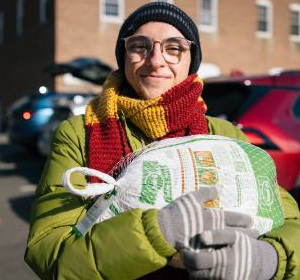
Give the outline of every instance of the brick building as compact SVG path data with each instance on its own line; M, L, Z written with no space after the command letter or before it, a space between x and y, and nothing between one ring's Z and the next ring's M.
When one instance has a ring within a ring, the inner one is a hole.
M137 7L151 0L6 0L0 0L0 100L4 112L11 103L26 92L34 90L43 85L59 91L96 90L89 85L79 85L65 76L53 78L43 70L46 66L56 62L64 62L74 58L86 56L98 58L116 68L114 46L118 31L125 17ZM300 0L188 0L175 0L169 1L186 11L198 25L203 54L203 66L212 64L223 75L228 75L236 71L251 74L265 73L274 68L299 69L300 65Z

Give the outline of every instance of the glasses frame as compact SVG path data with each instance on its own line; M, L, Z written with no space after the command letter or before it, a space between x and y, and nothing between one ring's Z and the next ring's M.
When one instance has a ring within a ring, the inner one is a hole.
M179 64L182 58L182 53L179 57L178 62L174 63L167 60L164 54L163 47L163 43L168 40L173 39L177 39L184 40L188 43L189 47L188 50L190 51L193 44L195 44L194 42L183 37L170 37L163 40L153 40L153 39L143 35L136 35L138 34L130 36L121 39L124 41L124 45L126 53L130 56L131 55L129 51L128 52L127 44L128 40L135 37L143 37L149 40L152 44L151 49L145 53L144 58L141 54L141 59L138 61L136 62L139 62L147 58L152 52L156 43L160 43L160 47L161 53L165 61L170 64Z

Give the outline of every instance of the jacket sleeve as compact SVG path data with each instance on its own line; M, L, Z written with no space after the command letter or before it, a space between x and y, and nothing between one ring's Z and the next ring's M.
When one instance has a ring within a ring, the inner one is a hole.
M63 122L54 135L51 152L37 189L37 196L33 204L30 229L25 256L25 260L41 279L56 279L60 280L93 279L135 279L158 269L166 265L169 257L175 253L175 249L165 241L159 229L157 219L157 210L144 211L136 209L130 210L115 217L95 225L84 237L76 238L72 231L72 227L77 223L86 212L88 201L68 193L61 185L61 179L63 174L68 168L85 165L85 157L84 136L80 137L77 135L84 135L84 130L81 119L77 118ZM79 185L85 183L85 178L79 177L74 179Z
M300 244L299 240L300 234L300 215L298 206L296 202L288 192L282 188L280 188L280 194L284 210L285 221L283 226L269 232L260 238L268 242L274 246L278 255L278 265L274 280L300 280ZM229 122L219 119L211 117L207 117L210 134L216 134L246 141L247 140L243 132Z
M280 192L284 210L285 222L283 226L277 229L275 229L262 236L261 239L266 241L273 245L277 251L278 257L278 264L277 271L274 278L276 280L287 279L292 280L296 280L300 279L300 271L299 267L300 263L300 244L299 240L300 232L300 215L298 206L296 202L288 192L282 188L280 188Z

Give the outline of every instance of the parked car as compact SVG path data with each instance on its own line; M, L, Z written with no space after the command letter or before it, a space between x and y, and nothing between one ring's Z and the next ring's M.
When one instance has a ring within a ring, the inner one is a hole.
M71 100L78 98L90 98L96 96L96 94L78 93L63 93L49 92L45 94L35 93L29 94L19 99L8 109L7 118L7 132L10 143L22 145L28 148L36 148L38 136L42 128L50 119L54 112L54 107L60 99L61 102Z
M88 97L81 100L76 99L71 101L65 102L64 103L58 102L53 108L53 113L48 122L42 127L41 131L38 136L37 144L38 152L43 156L48 156L51 148L51 140L54 132L60 123L64 120L76 115L84 114L86 107L88 103L93 97Z
M63 74L69 73L73 76L82 80L90 82L94 84L101 85L103 84L108 74L113 71L113 68L109 65L105 63L97 58L91 57L80 57L70 61L62 63L57 63L50 65L45 68L45 71L49 72L51 75L55 76Z
M250 142L266 150L272 157L276 165L278 183L289 191L300 201L300 71L292 71L288 72L284 72L274 76L266 75L230 78L207 79L204 84L203 97L208 107L208 114L226 119L234 123L241 128L246 134Z
M18 100L9 108L7 116L7 129L10 142L23 145L32 148L36 148L37 140L42 127L49 121L54 112L54 106L57 106L57 100L72 100L80 96L87 98L95 96L97 94L75 93L59 93L49 92L45 95L34 93L26 96ZM97 58L91 57L80 57L64 63L57 63L47 66L44 70L53 76L61 75L67 73L71 74L75 77L101 86L103 83L106 77L113 69L113 68Z

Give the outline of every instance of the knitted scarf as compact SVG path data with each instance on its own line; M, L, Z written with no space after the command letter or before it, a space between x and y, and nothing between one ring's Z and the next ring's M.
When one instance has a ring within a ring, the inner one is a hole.
M155 99L143 100L132 98L120 90L122 83L121 75L116 71L111 74L107 79L103 87L103 92L87 106L85 117L85 123L88 136L88 167L93 168L108 173L112 170L115 164L131 151L126 135L125 131L119 118L119 112L122 111L126 118L145 134L145 136L152 140L157 140L172 137L176 137L195 134L207 134L208 130L207 123L204 115L206 111L206 107L201 97L203 84L196 74L191 75L182 82ZM97 180L95 178L91 178L92 182Z

